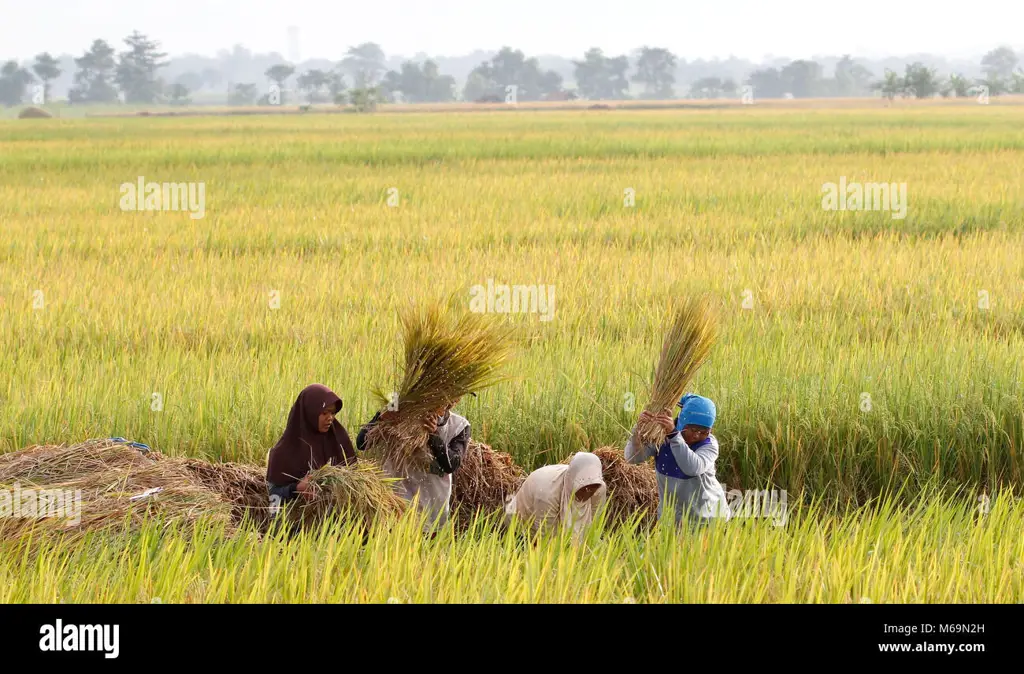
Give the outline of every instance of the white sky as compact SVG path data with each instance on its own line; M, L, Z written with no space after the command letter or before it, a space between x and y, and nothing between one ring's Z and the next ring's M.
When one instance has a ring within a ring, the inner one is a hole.
M506 44L532 55L553 54L576 58L593 45L615 55L645 45L666 47L686 59L736 56L758 61L767 55L800 58L845 53L871 58L925 52L952 57L976 57L1001 44L1024 49L1024 3L1019 0L975 0L963 4L929 0L852 0L831 2L803 0L518 0L379 0L364 2L327 0L0 0L0 57L26 59L42 51L79 54L97 37L119 44L135 28L161 42L163 50L174 56L189 52L211 55L238 42L257 52L277 51L289 58L288 25L299 27L300 58L340 58L348 46L367 41L379 42L387 54L461 55L477 49L496 49Z

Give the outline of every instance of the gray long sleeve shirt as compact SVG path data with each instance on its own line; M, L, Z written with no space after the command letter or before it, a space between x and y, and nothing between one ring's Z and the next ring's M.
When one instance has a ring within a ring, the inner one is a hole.
M625 446L625 457L629 463L640 464L650 458L656 458L656 473L659 495L659 518L666 504L670 504L674 509L675 520L678 524L685 516L694 521L705 521L717 518L728 521L730 513L725 493L716 476L715 463L719 454L719 443L713 434L693 448L685 443L680 432L671 433L660 448L650 445L640 447L636 441L636 428Z

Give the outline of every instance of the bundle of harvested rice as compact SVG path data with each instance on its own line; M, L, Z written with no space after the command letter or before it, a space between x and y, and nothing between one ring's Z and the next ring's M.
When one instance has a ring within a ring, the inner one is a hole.
M309 473L307 477L318 488L315 496L307 502L301 495L289 508L288 514L290 521L303 525L317 524L332 515L352 518L362 523L364 530L368 530L376 518L392 518L401 515L405 511L407 503L396 493L393 485L398 480L390 479L372 462L364 460L352 465L326 465Z
M707 359L716 337L716 327L708 299L704 297L688 299L678 310L663 345L655 373L649 402L644 410L654 416L667 411L670 415L673 407L680 399L699 369ZM662 428L652 420L638 423L637 431L640 441L646 445L660 446L664 442L666 434Z
M262 529L269 522L270 514L269 494L266 479L266 468L236 463L213 463L194 458L176 458L162 459L182 466L194 480L232 504L232 520L238 525L247 518Z
M652 526L657 522L658 500L657 482L655 472L649 464L631 464L626 461L622 448L607 446L592 451L601 460L603 477L608 490L608 523L621 525L639 514L641 523L645 526ZM572 455L563 460L561 464L567 464L572 460Z
M158 454L144 455L125 445L104 440L94 440L79 445L32 447L0 457L0 488L8 494L17 494L18 514L0 519L0 538L20 537L32 530L44 535L59 535L65 538L77 538L89 531L108 530L136 530L148 518L157 518L165 525L192 525L201 521L224 524L231 531L231 504L193 480L190 474L181 466L161 459ZM62 501L64 508L53 507Z
M631 464L626 461L622 448L610 447L602 447L593 452L601 459L603 475L609 494L609 520L614 523L623 523L639 513L642 515L641 520L645 525L653 525L657 520L658 504L659 498L655 472L649 464Z
M502 381L501 368L511 353L510 330L487 321L482 314L468 313L455 316L441 304L434 303L419 309L414 307L402 313L404 352L403 374L396 400L381 390L376 390L377 398L393 412L384 416L367 435L366 444L399 474L408 474L410 468L427 469L432 459L428 444L428 435L422 426L441 410L466 394Z
M490 446L472 440L463 455L458 469L453 475L453 497L452 506L455 516L456 525L460 531L465 531L477 514L488 514L503 511L506 500L515 494L526 478L526 472L513 462L511 455L494 450Z
M0 455L0 483L29 482L38 485L45 485L72 479L88 474L115 469L130 469L135 466L148 465L154 459L125 444L105 440L91 440L71 446L57 445L30 446L21 450Z

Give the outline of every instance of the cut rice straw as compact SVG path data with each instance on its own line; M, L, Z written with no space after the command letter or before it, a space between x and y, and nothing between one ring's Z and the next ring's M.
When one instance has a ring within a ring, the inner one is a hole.
M467 394L503 381L502 367L511 354L510 328L487 320L479 313L462 313L457 316L442 304L434 303L420 308L412 307L401 314L404 353L403 374L396 401L379 389L375 394L391 413L383 415L367 436L367 447L377 452L389 470L398 475L407 475L411 469L426 470L433 459L428 446L428 434L422 425L442 410Z
M717 334L716 326L707 296L687 299L676 313L670 329L664 341L654 377L650 399L644 410L652 415L669 413L685 392L700 368L709 356ZM637 428L638 440L645 445L661 446L666 436L665 430L652 419L646 422L639 422Z

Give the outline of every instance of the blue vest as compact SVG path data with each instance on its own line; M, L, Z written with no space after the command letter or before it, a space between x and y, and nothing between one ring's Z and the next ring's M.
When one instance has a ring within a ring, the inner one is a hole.
M677 479L691 479L695 476L686 475L679 467L671 451L669 442L666 438L666 440L659 449L656 458L656 471L663 475ZM711 438L709 437L701 441L690 447L692 451L711 443Z

